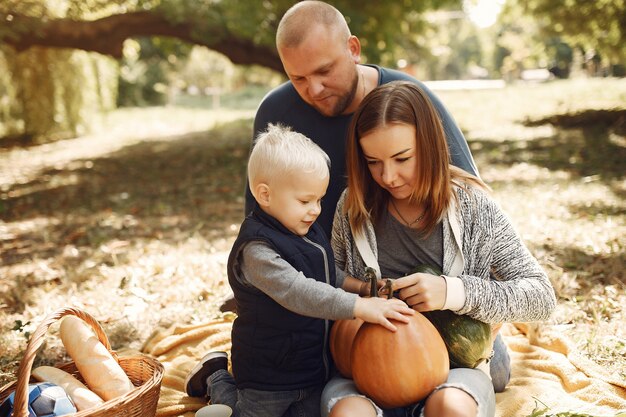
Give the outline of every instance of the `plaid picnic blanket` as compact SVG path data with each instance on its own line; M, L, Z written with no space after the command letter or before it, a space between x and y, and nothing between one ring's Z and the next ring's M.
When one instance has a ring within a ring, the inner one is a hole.
M549 407L549 415L555 415L560 412L570 411L595 416L616 416L626 412L626 382L613 375L607 370L578 354L570 341L558 332L558 328L549 326L537 328L527 324L507 324L500 330L511 355L512 369L511 380L505 391L496 395L497 404L496 417L530 416L534 410ZM163 363L165 370L157 413L158 417L173 416L193 417L196 410L207 404L203 400L187 397L184 392L184 380L190 369L210 350L230 351L230 335L234 316L230 316L198 325L173 325L168 328L157 328L143 346L142 351L155 357Z

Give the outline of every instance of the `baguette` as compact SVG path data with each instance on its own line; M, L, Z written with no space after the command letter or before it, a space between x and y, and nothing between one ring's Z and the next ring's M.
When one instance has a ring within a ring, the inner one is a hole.
M67 352L74 362L88 387L105 401L113 399L123 395L134 389L134 386L124 371L106 348L97 338L89 325L76 316L66 316L61 320L60 331L60 336Z
M41 366L32 370L32 375L37 381L44 382L50 382L62 387L74 403L78 411L86 410L103 404L104 402L99 396L89 389L81 382L72 375L60 369L49 366Z

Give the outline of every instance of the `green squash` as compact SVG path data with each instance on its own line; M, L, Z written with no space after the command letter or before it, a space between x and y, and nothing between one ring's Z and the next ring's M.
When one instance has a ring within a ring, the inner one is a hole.
M479 365L482 361L489 359L492 351L491 330L491 325L472 318L466 315L459 315L449 310L435 310L423 313L432 323L438 330L448 350L450 362L450 368L474 368ZM429 265L419 265L412 273L426 273L434 275L441 275L441 271Z

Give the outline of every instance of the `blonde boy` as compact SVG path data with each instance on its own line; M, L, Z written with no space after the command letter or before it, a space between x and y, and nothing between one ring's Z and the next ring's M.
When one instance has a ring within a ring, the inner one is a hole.
M208 396L213 403L230 405L234 416L282 416L290 410L306 416L319 416L320 393L332 370L328 344L331 321L359 317L366 321L380 324L392 331L396 329L389 319L405 322L414 311L398 300L368 299L346 291L358 292L364 289L363 282L336 270L332 250L324 232L316 222L329 180L329 158L319 147L303 135L281 126L269 125L267 130L258 136L248 163L250 188L256 202L251 214L246 217L231 251L228 263L229 282L234 291L238 315L232 330L232 375L227 372L227 357L225 352L210 352L187 376L186 389L190 396Z

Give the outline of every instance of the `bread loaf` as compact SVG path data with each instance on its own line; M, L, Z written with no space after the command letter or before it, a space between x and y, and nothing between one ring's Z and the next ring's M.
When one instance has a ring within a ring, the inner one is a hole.
M86 410L93 407L98 406L104 402L99 396L90 390L81 382L69 373L57 368L46 366L41 366L32 370L32 377L41 382L50 382L62 387L74 403L78 411Z
M98 339L89 325L76 316L66 316L61 320L60 331L60 336L67 352L72 359L88 387L99 396L106 401L122 396L134 388L132 383L124 371L106 348Z

